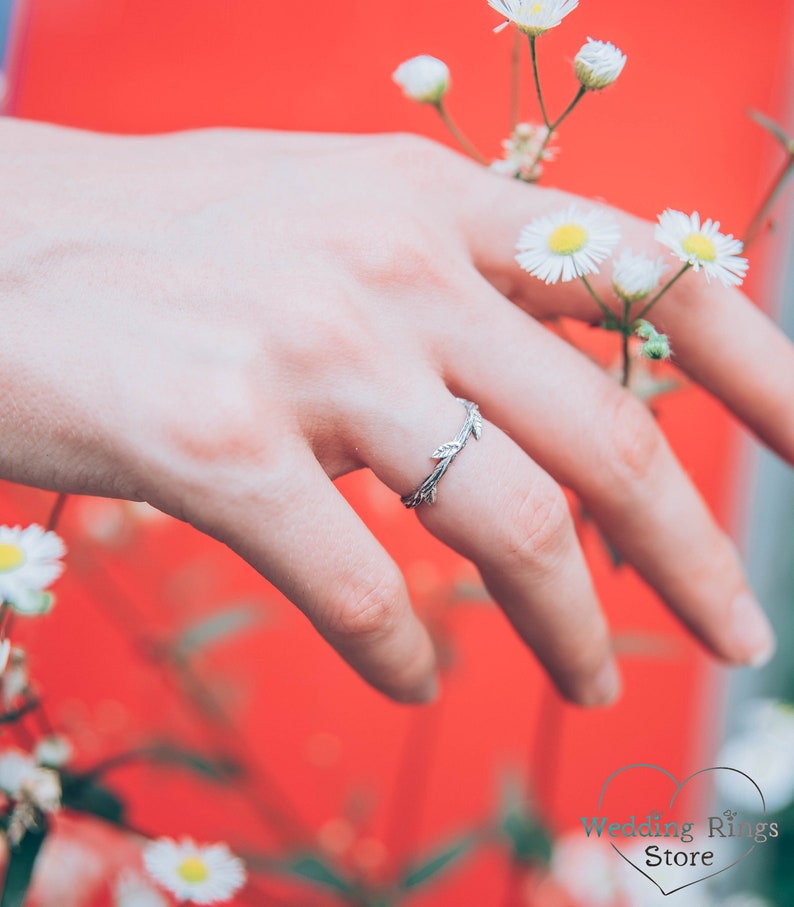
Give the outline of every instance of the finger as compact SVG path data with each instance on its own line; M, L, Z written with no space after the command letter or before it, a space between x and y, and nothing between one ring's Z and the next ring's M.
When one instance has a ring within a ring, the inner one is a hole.
M434 535L475 563L491 593L505 611L522 639L533 649L565 696L584 705L604 704L615 698L620 687L606 628L576 536L565 498L559 486L493 425L485 423L480 441L470 438L439 483L435 504L420 503L416 514ZM414 406L394 405L390 419L369 426L359 453L383 481L401 495L411 492L436 465L428 454L456 435L466 416L463 408L440 383L433 392L427 388L414 396L423 403ZM400 438L399 447L388 441Z
M736 288L725 288L715 280L708 284L703 274L689 272L666 293L649 316L657 328L670 336L675 362L704 387L718 397L769 446L790 462L794 462L794 345ZM574 200L583 210L598 205L555 190L524 186L472 170L472 185L477 190L466 195L472 207L464 218L470 248L477 267L501 291L523 301L529 310L541 316L568 315L588 321L601 321L601 313L579 280L549 286L520 269L515 260L515 244L522 226L539 215L567 208ZM681 263L654 239L654 225L610 208L622 231L621 246L648 253L651 257L664 256L674 269ZM603 300L612 300L610 263L605 263L592 281Z
M468 286L470 298L480 281L479 299L459 307L456 325L447 327L445 372L449 383L460 393L478 397L484 410L561 483L574 489L614 544L660 594L683 621L709 647L723 658L740 663L757 663L768 658L774 646L771 631L748 586L732 543L716 524L699 495L676 460L646 407L577 351L505 301L481 279L473 277Z
M297 440L282 452L278 463L268 465L253 491L248 486L237 501L228 499L233 482L225 481L222 492L209 491L195 524L226 543L271 582L306 615L322 635L365 680L389 696L400 701L429 701L435 694L435 656L431 638L412 610L400 571L332 484L310 450Z

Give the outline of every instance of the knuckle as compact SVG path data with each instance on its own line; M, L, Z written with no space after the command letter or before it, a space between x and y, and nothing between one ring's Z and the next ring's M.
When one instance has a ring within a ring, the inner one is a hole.
M571 524L567 502L561 489L549 478L534 483L515 503L514 519L506 521L511 530L503 550L509 560L522 564L529 560L536 563L554 559L564 548Z
M385 636L394 628L399 618L403 593L403 581L396 569L392 572L383 574L375 582L370 578L362 582L354 583L338 604L332 608L327 624L330 635L365 641L369 639Z
M645 405L627 391L621 391L612 405L612 412L605 435L607 445L603 455L606 464L619 481L635 481L647 478L653 469L662 445L662 439L653 417Z

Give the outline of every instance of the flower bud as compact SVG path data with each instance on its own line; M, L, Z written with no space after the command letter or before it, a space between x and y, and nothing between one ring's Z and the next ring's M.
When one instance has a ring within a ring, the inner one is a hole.
M590 90L602 89L612 84L618 77L622 71L626 61L626 56L614 45L610 42L597 41L588 37L587 44L582 46L574 61L574 66L577 77L584 88Z
M402 90L406 97L420 103L438 103L448 90L450 77L449 70L446 64L439 59L429 55L421 55L405 61L399 65L392 75L392 79Z
M641 349L641 355L648 359L657 360L668 359L671 354L671 350L668 337L664 334L658 334L648 339L643 345Z

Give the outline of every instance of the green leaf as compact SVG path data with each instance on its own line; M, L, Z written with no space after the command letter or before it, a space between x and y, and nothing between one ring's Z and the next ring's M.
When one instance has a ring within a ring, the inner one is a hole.
M226 608L196 622L183 629L173 642L174 649L182 656L189 655L200 649L240 632L263 621L261 606L250 604L242 604Z
M502 807L499 828L500 833L508 839L514 860L521 864L546 863L550 861L552 850L552 843L550 835L527 803L519 776L512 774L505 778L502 799Z
M794 155L794 141L777 122L756 110L750 109L748 112L750 117L756 121L761 126L769 132L782 144L789 154Z
M301 854L288 859L276 859L269 856L248 853L245 857L246 864L254 871L284 875L321 886L346 895L360 895L358 887L346 879L319 856L312 854Z
M465 857L477 847L483 840L483 833L479 831L470 832L443 847L421 862L407 869L398 884L401 889L408 890L420 887Z
M232 760L220 758L210 758L186 749L165 742L119 753L104 760L93 767L77 776L85 780L95 780L110 771L124 765L135 762L148 762L181 766L211 780L223 782L239 776L242 772L240 765Z
M508 839L510 843L514 858L517 862L525 864L540 863L546 864L550 861L552 852L552 844L550 836L545 829L528 811L516 811L509 811L502 820L501 829Z
M96 782L90 774L80 775L61 770L62 798L62 803L64 807L77 811L91 814L115 824L120 824L124 822L125 806L115 793Z
M28 830L17 846L9 849L8 863L0 903L0 907L23 907L37 857L48 830L46 824L41 828Z

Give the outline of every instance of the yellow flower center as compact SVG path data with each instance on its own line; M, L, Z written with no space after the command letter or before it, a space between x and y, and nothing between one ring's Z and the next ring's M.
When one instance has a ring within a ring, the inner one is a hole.
M177 868L178 875L186 882L190 884L196 884L206 880L209 874L206 865L198 856L188 858L181 862Z
M548 247L552 253L563 256L571 255L582 249L588 238L586 230L580 225L575 223L567 223L554 229L548 238Z
M13 570L21 565L25 560L23 550L16 545L9 543L0 543L0 573Z
M716 249L714 243L700 232L687 235L682 242L682 247L686 254L694 257L701 261L710 262L716 260Z

